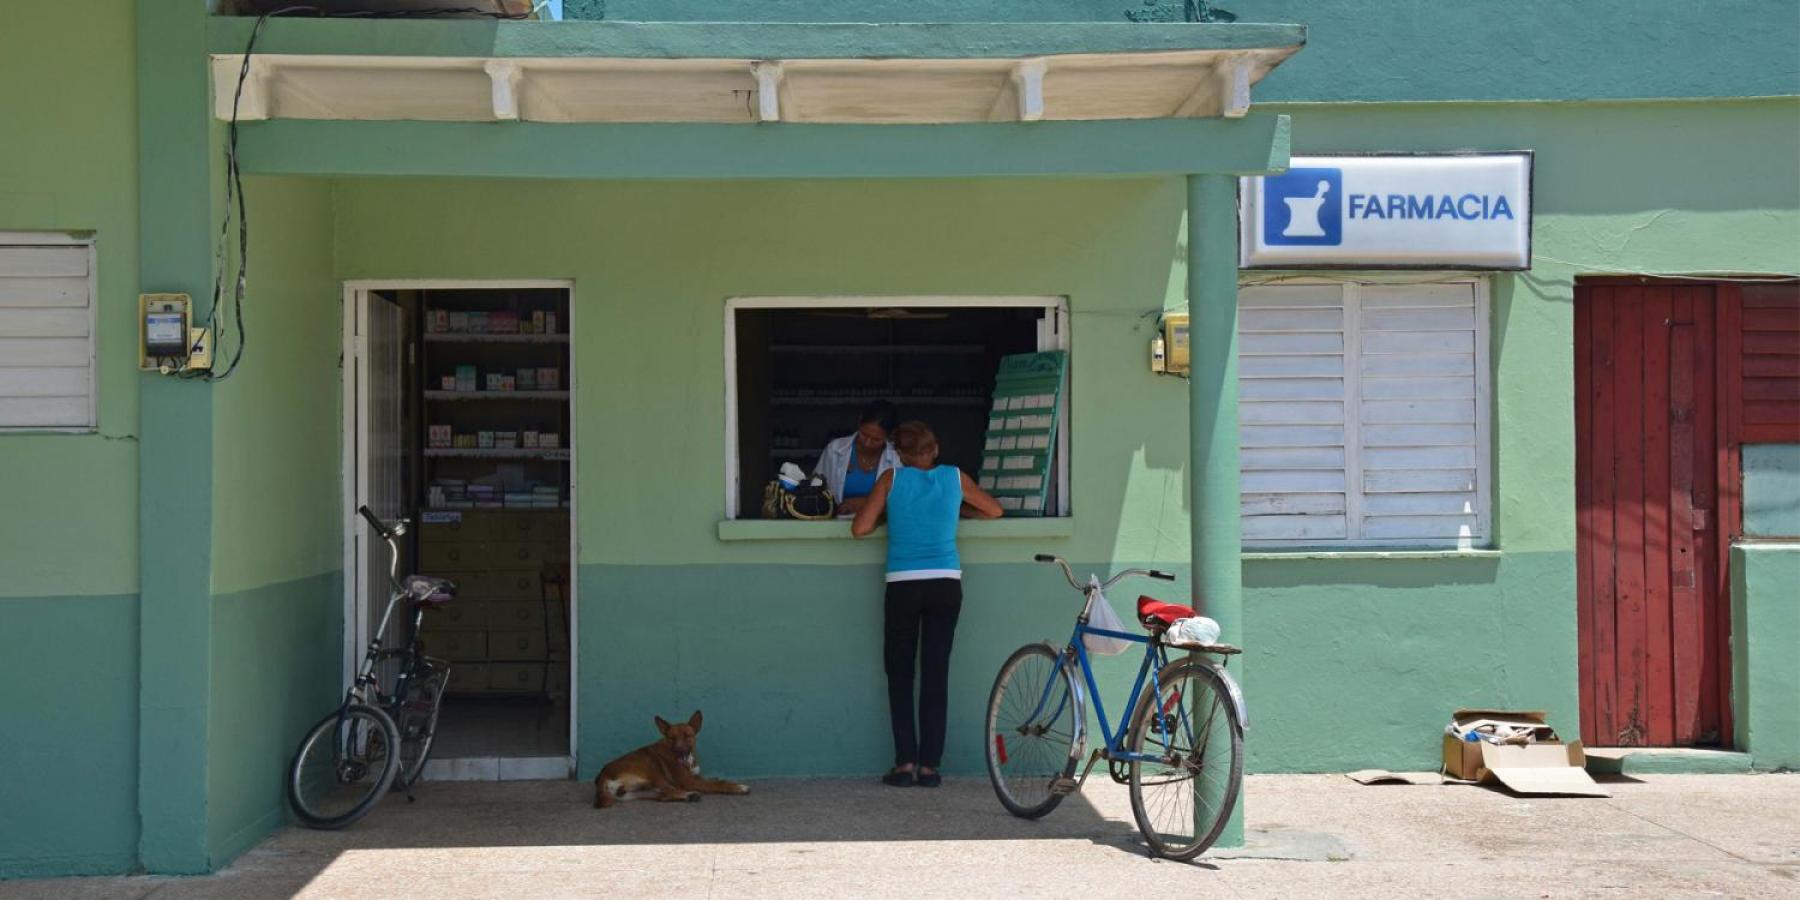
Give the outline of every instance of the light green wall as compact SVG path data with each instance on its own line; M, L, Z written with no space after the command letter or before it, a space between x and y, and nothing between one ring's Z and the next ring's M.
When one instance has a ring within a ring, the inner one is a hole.
M285 178L253 178L246 181L252 232L249 290L244 303L248 342L239 370L214 386L213 471L213 591L222 594L333 572L342 568L341 475L341 289L333 276L332 189L327 183Z
M1800 582L1800 543L1735 545L1731 555L1732 577L1733 688L1732 693L1738 748L1749 752L1754 768L1800 770L1800 595L1793 587Z
M0 231L81 231L95 235L98 265L98 434L0 434L0 596L0 844L0 876L127 872L136 861L137 719L137 420L134 319L137 265L134 22L130 0L10 5L0 35L0 99Z
M332 275L331 186L292 179L252 179L246 183L252 234L249 292L244 304L249 340L238 371L213 387L213 528L210 691L207 704L206 849L209 866L221 866L284 822L283 776L287 762L305 729L331 708L339 690L343 618L339 360L341 333L337 285Z
M32 515L0 515L0 596L122 595L136 591L137 420L134 319L137 293L136 158L133 4L128 1L10 5L0 38L0 114L7 135L0 143L0 231L88 231L96 236L98 267L98 434L0 434L0 463L7 472L32 476L0 478L0 510L32 510Z
M692 183L654 185L397 180L339 182L338 259L343 278L573 278L578 456L583 495L603 499L581 522L581 562L590 564L845 563L877 559L878 546L720 543L715 533L724 503L724 301L732 295L833 294L992 294L1069 296L1077 358L1071 390L1079 465L1073 489L1077 536L1060 546L1081 558L1184 559L1187 534L1181 499L1186 420L1183 385L1139 367L1157 312L1181 282L1171 280L1183 199L1180 181ZM1017 561L1020 547L992 545L971 548L970 561ZM1118 415L1120 395L1146 398L1134 417ZM1131 360L1133 365L1081 365L1081 358Z

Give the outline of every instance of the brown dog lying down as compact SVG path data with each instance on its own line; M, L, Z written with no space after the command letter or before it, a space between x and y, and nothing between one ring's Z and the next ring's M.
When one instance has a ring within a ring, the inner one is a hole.
M748 794L749 788L743 784L701 777L698 763L694 756L695 740L702 723L702 714L697 710L687 723L672 725L658 716L654 721L662 736L661 740L626 754L604 766L596 778L596 808L608 808L620 800L640 797L668 802L700 800L702 794Z

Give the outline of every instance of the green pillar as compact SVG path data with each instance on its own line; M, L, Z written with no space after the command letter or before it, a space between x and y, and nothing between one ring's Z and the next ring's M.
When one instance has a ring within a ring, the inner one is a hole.
M1190 514L1193 600L1196 609L1220 623L1222 642L1242 646L1242 600L1237 372L1237 285L1239 256L1236 178L1228 175L1195 175L1187 177L1187 289L1190 319ZM1242 796L1216 846L1242 846ZM1243 676L1241 656L1232 668L1239 679Z
M139 858L150 873L189 874L211 869L207 837L208 714L211 685L212 392L206 383L142 373L139 377L139 488L140 682L138 760ZM138 99L139 291L188 293L202 313L210 297L214 208L206 4L197 0L138 0L136 11ZM128 321L108 324L132 329Z

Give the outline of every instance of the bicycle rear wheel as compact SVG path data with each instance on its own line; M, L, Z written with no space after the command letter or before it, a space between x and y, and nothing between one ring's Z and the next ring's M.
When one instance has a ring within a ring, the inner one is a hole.
M289 767L287 793L290 807L302 824L312 828L337 829L348 825L365 815L389 790L400 770L399 737L395 724L386 713L374 707L356 703L327 715L306 734Z
M1080 755L1084 709L1068 668L1056 650L1046 643L1022 646L1003 664L991 691L984 732L987 769L998 799L1011 814L1026 818L1038 818L1052 811L1068 792L1056 784L1071 777Z
M1240 791L1243 771L1243 731L1239 712L1223 682L1224 675L1207 663L1181 660L1164 667L1158 675L1155 696L1147 694L1139 704L1128 733L1127 750L1150 756L1155 760L1133 759L1129 766L1130 800L1136 821L1154 855L1181 860L1193 859L1213 844L1223 830Z
M396 790L409 789L419 783L430 754L448 673L447 668L436 665L430 660L421 658L419 667L408 680L406 695L398 700L395 723L399 736L400 770L394 784Z

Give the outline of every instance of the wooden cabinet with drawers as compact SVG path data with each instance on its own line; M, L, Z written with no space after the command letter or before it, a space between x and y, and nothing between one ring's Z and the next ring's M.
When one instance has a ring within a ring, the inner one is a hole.
M569 566L569 523L566 511L467 510L427 517L420 527L420 571L448 578L457 583L457 596L442 609L427 612L421 631L426 653L452 662L451 693L527 693L566 697L569 653L567 593Z

